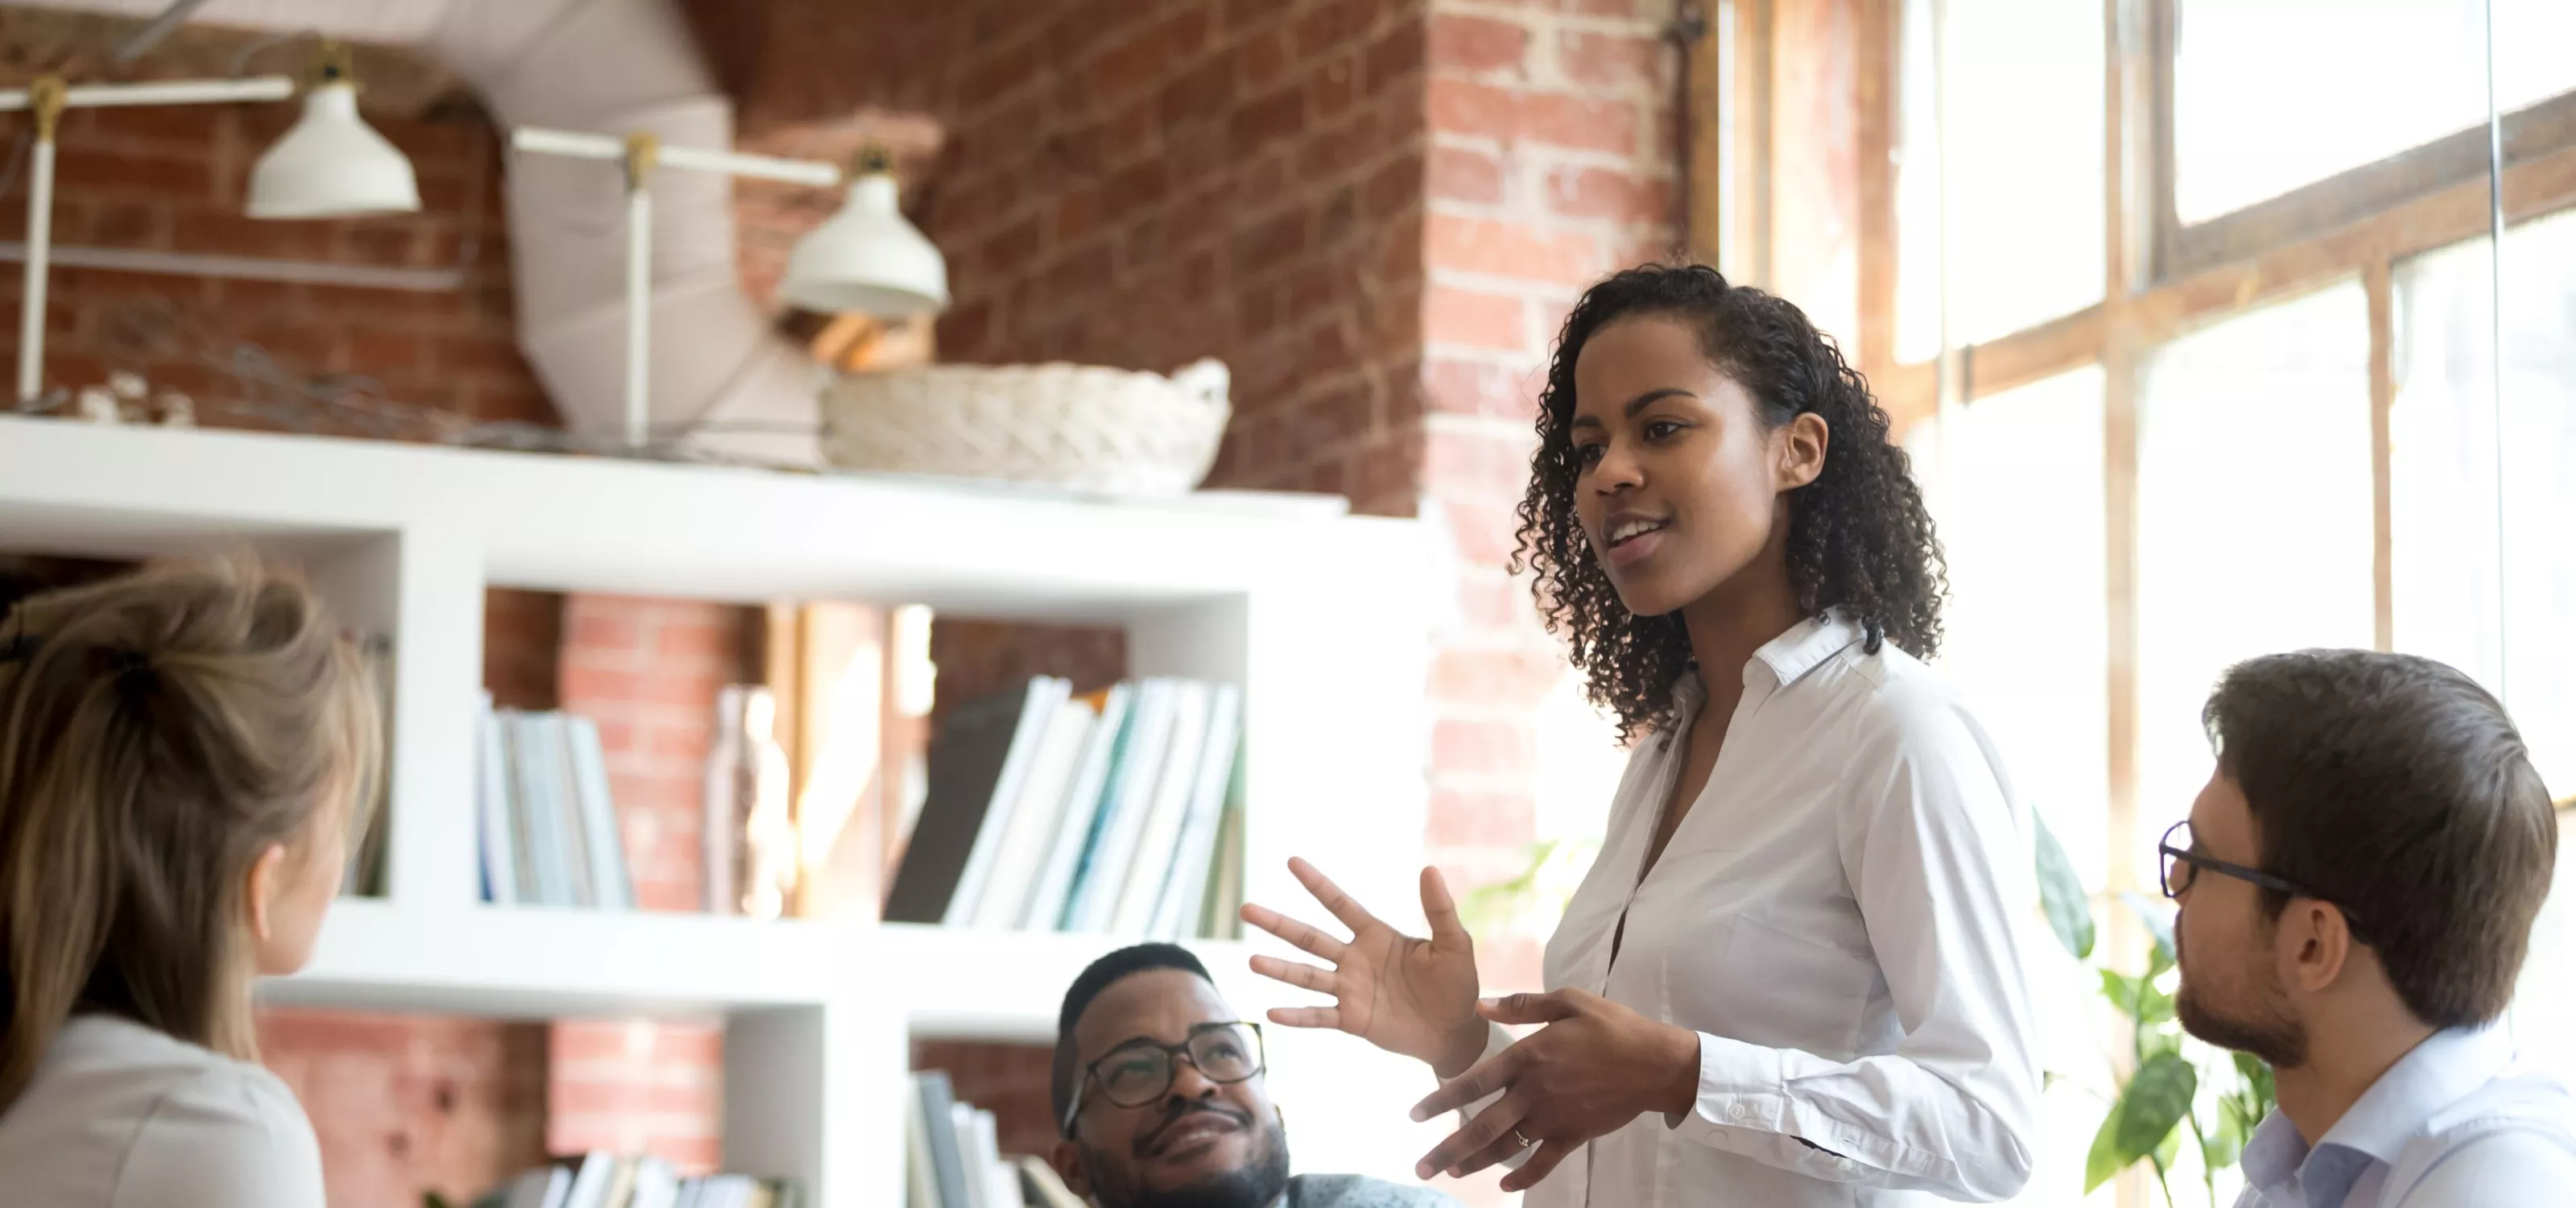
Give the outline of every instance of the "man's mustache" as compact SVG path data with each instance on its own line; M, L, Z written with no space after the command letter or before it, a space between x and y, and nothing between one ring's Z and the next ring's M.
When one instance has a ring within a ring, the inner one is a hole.
M1143 1139L1139 1152L1150 1155L1160 1149L1162 1140L1171 1130L1191 1115L1206 1113L1219 1115L1235 1122L1239 1128L1249 1129L1252 1123L1249 1114L1230 1109L1211 1101L1186 1101L1171 1112L1167 1119Z

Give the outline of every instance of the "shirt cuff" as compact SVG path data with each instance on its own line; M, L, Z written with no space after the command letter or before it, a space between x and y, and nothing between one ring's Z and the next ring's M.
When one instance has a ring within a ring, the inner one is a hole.
M1706 1033L1699 1033L1699 1089L1693 1111L1665 1116L1667 1126L1704 1142L1720 1130L1732 1129L1774 1133L1785 1132L1789 1104L1780 1051Z

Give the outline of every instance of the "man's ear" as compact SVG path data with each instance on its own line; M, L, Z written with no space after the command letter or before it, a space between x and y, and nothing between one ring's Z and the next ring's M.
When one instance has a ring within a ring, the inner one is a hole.
M1058 1140L1049 1156L1049 1162L1069 1190L1086 1200L1090 1199L1092 1192L1083 1164L1079 1145L1071 1140Z
M2340 909L2322 901L2300 897L2284 908L2276 925L2276 955L2284 964L2285 983L2308 995L2323 992L2343 978L2354 951L2349 926Z

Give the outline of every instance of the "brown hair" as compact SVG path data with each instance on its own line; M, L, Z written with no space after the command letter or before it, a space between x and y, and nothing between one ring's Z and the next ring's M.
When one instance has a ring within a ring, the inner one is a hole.
M2509 1004L2535 916L2549 890L2556 859L2557 819L2524 743L2501 704L2468 676L2430 658L2356 650L2311 650L2251 659L2228 670L2202 714L2223 772L2245 795L2260 831L2262 868L2356 914L2352 925L2375 950L2401 1000L2418 1019L2434 1028L2480 1024L2498 1017ZM2265 906L2276 918L2289 896L2266 889Z
M317 823L364 824L355 816L382 759L374 701L359 653L302 579L242 555L153 566L112 580L28 598L0 624L0 943L0 1110L21 1095L57 1032L74 1013L110 1013L245 1060L256 1055L249 1011L250 953L244 948L243 887L253 863L274 844L306 859Z

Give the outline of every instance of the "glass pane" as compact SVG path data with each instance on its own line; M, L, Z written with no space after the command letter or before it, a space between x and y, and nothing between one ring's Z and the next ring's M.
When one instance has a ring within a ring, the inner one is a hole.
M2106 825L2107 659L2101 370L2090 367L1986 398L1911 429L1906 444L1940 529L1953 593L1944 611L1943 671L1961 687L1998 745L2016 790L2064 845L2088 887L2098 892L2107 878L2111 849ZM2036 918L2026 936L2045 1068L2065 1074L2048 1092L2034 1178L2018 1203L2055 1206L2077 1203L2108 1083L2091 1074L2105 1066L2092 1027L2095 983Z
M2105 816L2107 727L2102 372L2089 367L1985 398L1917 428L1907 441L1939 525L1952 591L1944 613L1943 668L1968 695L1999 745L2017 788L2069 851L2090 888L2101 890L2107 874Z
M2560 795L2576 791L2576 634L2565 622L2576 615L2576 542L2568 538L2567 517L2576 516L2576 311L2576 213L2564 213L2507 231L2503 307L2505 440L2497 441L2491 317L2494 309L2488 241L2472 241L2400 264L2394 277L2398 388L2391 416L2394 630L2397 646L2454 664L2503 691L2545 781ZM2498 447L2505 457L2499 495ZM2498 519L2504 522L2499 563Z
M2175 205L2184 224L2214 217L2485 122L2487 115L2487 0L2182 0L2174 63ZM2576 41L2576 7L2563 0L2495 0L2497 106L2506 113L2576 86L2576 58L2564 50Z
M1906 0L1900 32L1897 356L1914 363L1939 355L1944 292L1952 344L1976 344L2100 302L2104 289L2104 35L2101 5L2020 0L1947 0L1945 35L1935 57L1931 0ZM1941 232L1947 222L1946 290Z
M2358 283L2345 283L2215 324L2156 349L2145 368L2139 405L2138 564L2140 824L2133 846L2139 885L2155 882L2151 837L2186 815L2213 762L2198 719L2207 694L2225 667L2248 656L2314 646L2370 647L2375 641L2373 506L2366 299Z
M2564 213L2511 228L2505 238L2502 289L2502 394L2495 393L2494 292L2489 241L2475 240L2402 263L2394 274L2398 391L2391 417L2394 633L2397 647L2445 660L2500 688L2546 784L2561 798L2576 792L2576 637L2566 620L2576 616L2576 543L2567 537L2567 517L2576 516L2576 343L2576 213ZM2514 1013L2525 1056L2576 1076L2576 1031L2531 1023L2576 1018L2576 885L2564 868L2576 843L2561 838L2562 874L2535 935ZM2496 439L2500 400L2504 439Z

